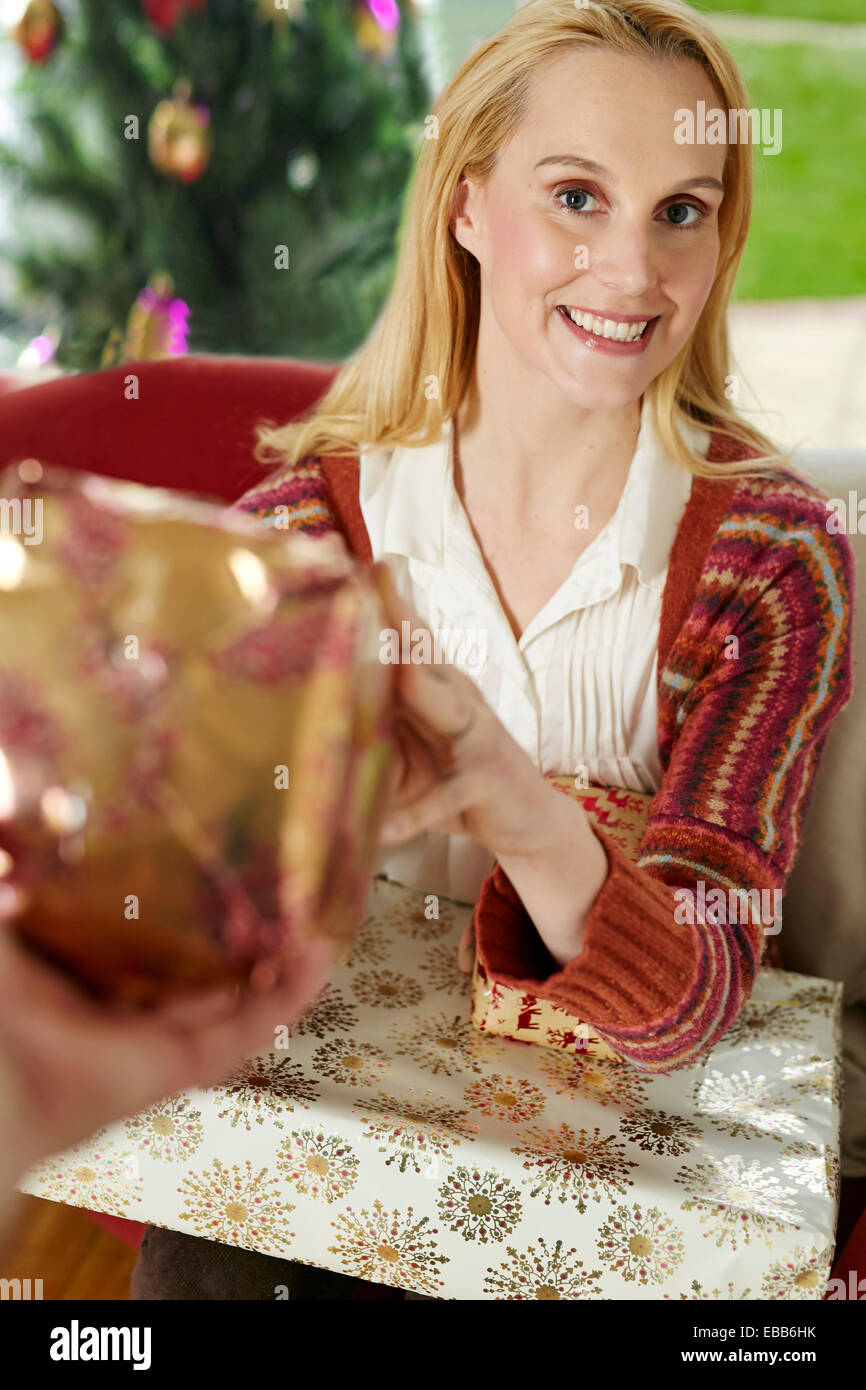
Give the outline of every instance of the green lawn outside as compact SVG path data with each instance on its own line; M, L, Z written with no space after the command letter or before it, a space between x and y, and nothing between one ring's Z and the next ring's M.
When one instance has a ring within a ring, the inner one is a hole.
M753 146L755 197L752 226L736 289L737 299L766 299L866 293L866 67L863 51L799 46L772 46L730 42L730 46L748 87L753 107L782 108L782 150L777 156L764 155L759 144Z
M752 229L736 287L737 299L766 299L866 294L866 50L834 46L780 45L731 40L727 44L737 60L751 94L751 105L783 110L783 146L779 156L763 156L760 145L753 146L756 192ZM446 74L452 74L470 44L507 21L513 0L440 0L439 31ZM866 0L738 0L699 0L694 9L866 22Z
M737 0L737 4L729 0L700 0L691 6L697 10L743 14L750 14L783 18L804 19L839 22L857 22L866 23L866 0Z

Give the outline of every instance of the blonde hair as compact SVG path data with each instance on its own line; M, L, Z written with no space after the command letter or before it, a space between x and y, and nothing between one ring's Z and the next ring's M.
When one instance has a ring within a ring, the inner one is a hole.
M470 378L481 306L478 261L458 243L450 228L453 200L461 175L482 183L493 169L500 148L511 138L524 118L537 68L577 45L608 48L640 58L692 59L706 69L726 110L749 108L748 94L732 56L701 16L680 0L607 0L577 5L574 0L529 0L500 31L476 48L442 92L436 104L437 138L422 140L405 212L392 291L365 342L341 367L325 394L307 414L282 426L260 421L255 456L261 464L291 464L308 455L357 456L360 445L425 445L439 437L443 418L455 414ZM689 341L646 390L661 447L698 477L726 477L786 469L790 463L760 431L743 419L725 394L730 358L727 309L750 224L753 179L751 146L740 140L729 144L725 168L725 196L719 210L720 255L713 286ZM757 453L756 459L710 464L686 443L677 425L680 421L712 427L736 443L732 451ZM436 381L439 392L428 399L426 383Z

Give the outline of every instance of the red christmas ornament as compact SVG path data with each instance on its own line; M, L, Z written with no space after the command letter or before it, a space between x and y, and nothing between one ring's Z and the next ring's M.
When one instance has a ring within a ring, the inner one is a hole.
M52 0L30 0L14 31L16 40L32 64L39 65L45 63L60 41L64 31L64 21L62 15Z
M149 22L161 34L170 36L185 11L200 13L204 6L205 0L143 0L144 13Z

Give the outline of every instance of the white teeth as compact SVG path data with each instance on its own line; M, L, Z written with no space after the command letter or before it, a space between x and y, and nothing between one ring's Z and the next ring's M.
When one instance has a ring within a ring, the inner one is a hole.
M622 342L636 341L643 333L650 321L644 321L629 323L595 317L577 310L566 308L566 312L574 323L597 336Z

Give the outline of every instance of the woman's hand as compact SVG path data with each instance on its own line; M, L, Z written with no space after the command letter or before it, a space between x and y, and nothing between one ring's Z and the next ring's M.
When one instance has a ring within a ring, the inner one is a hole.
M503 726L472 681L451 664L406 664L396 667L397 714L395 724L398 752L390 793L389 813L382 830L382 844L387 846L405 841L425 831L470 835L498 858L537 852L544 840L548 788L540 772ZM394 626L408 619L414 632L426 625L397 599L389 605Z
M580 804L557 791L542 775L491 710L472 681L450 664L408 664L397 666L397 713L395 723L398 751L381 843L388 847L426 831L469 835L492 851L516 891L555 964L562 967L582 950L589 910L608 874L607 857ZM389 606L394 627L408 619L411 631L426 626L392 593ZM464 970L472 969L473 930L470 922L461 939L457 961Z

